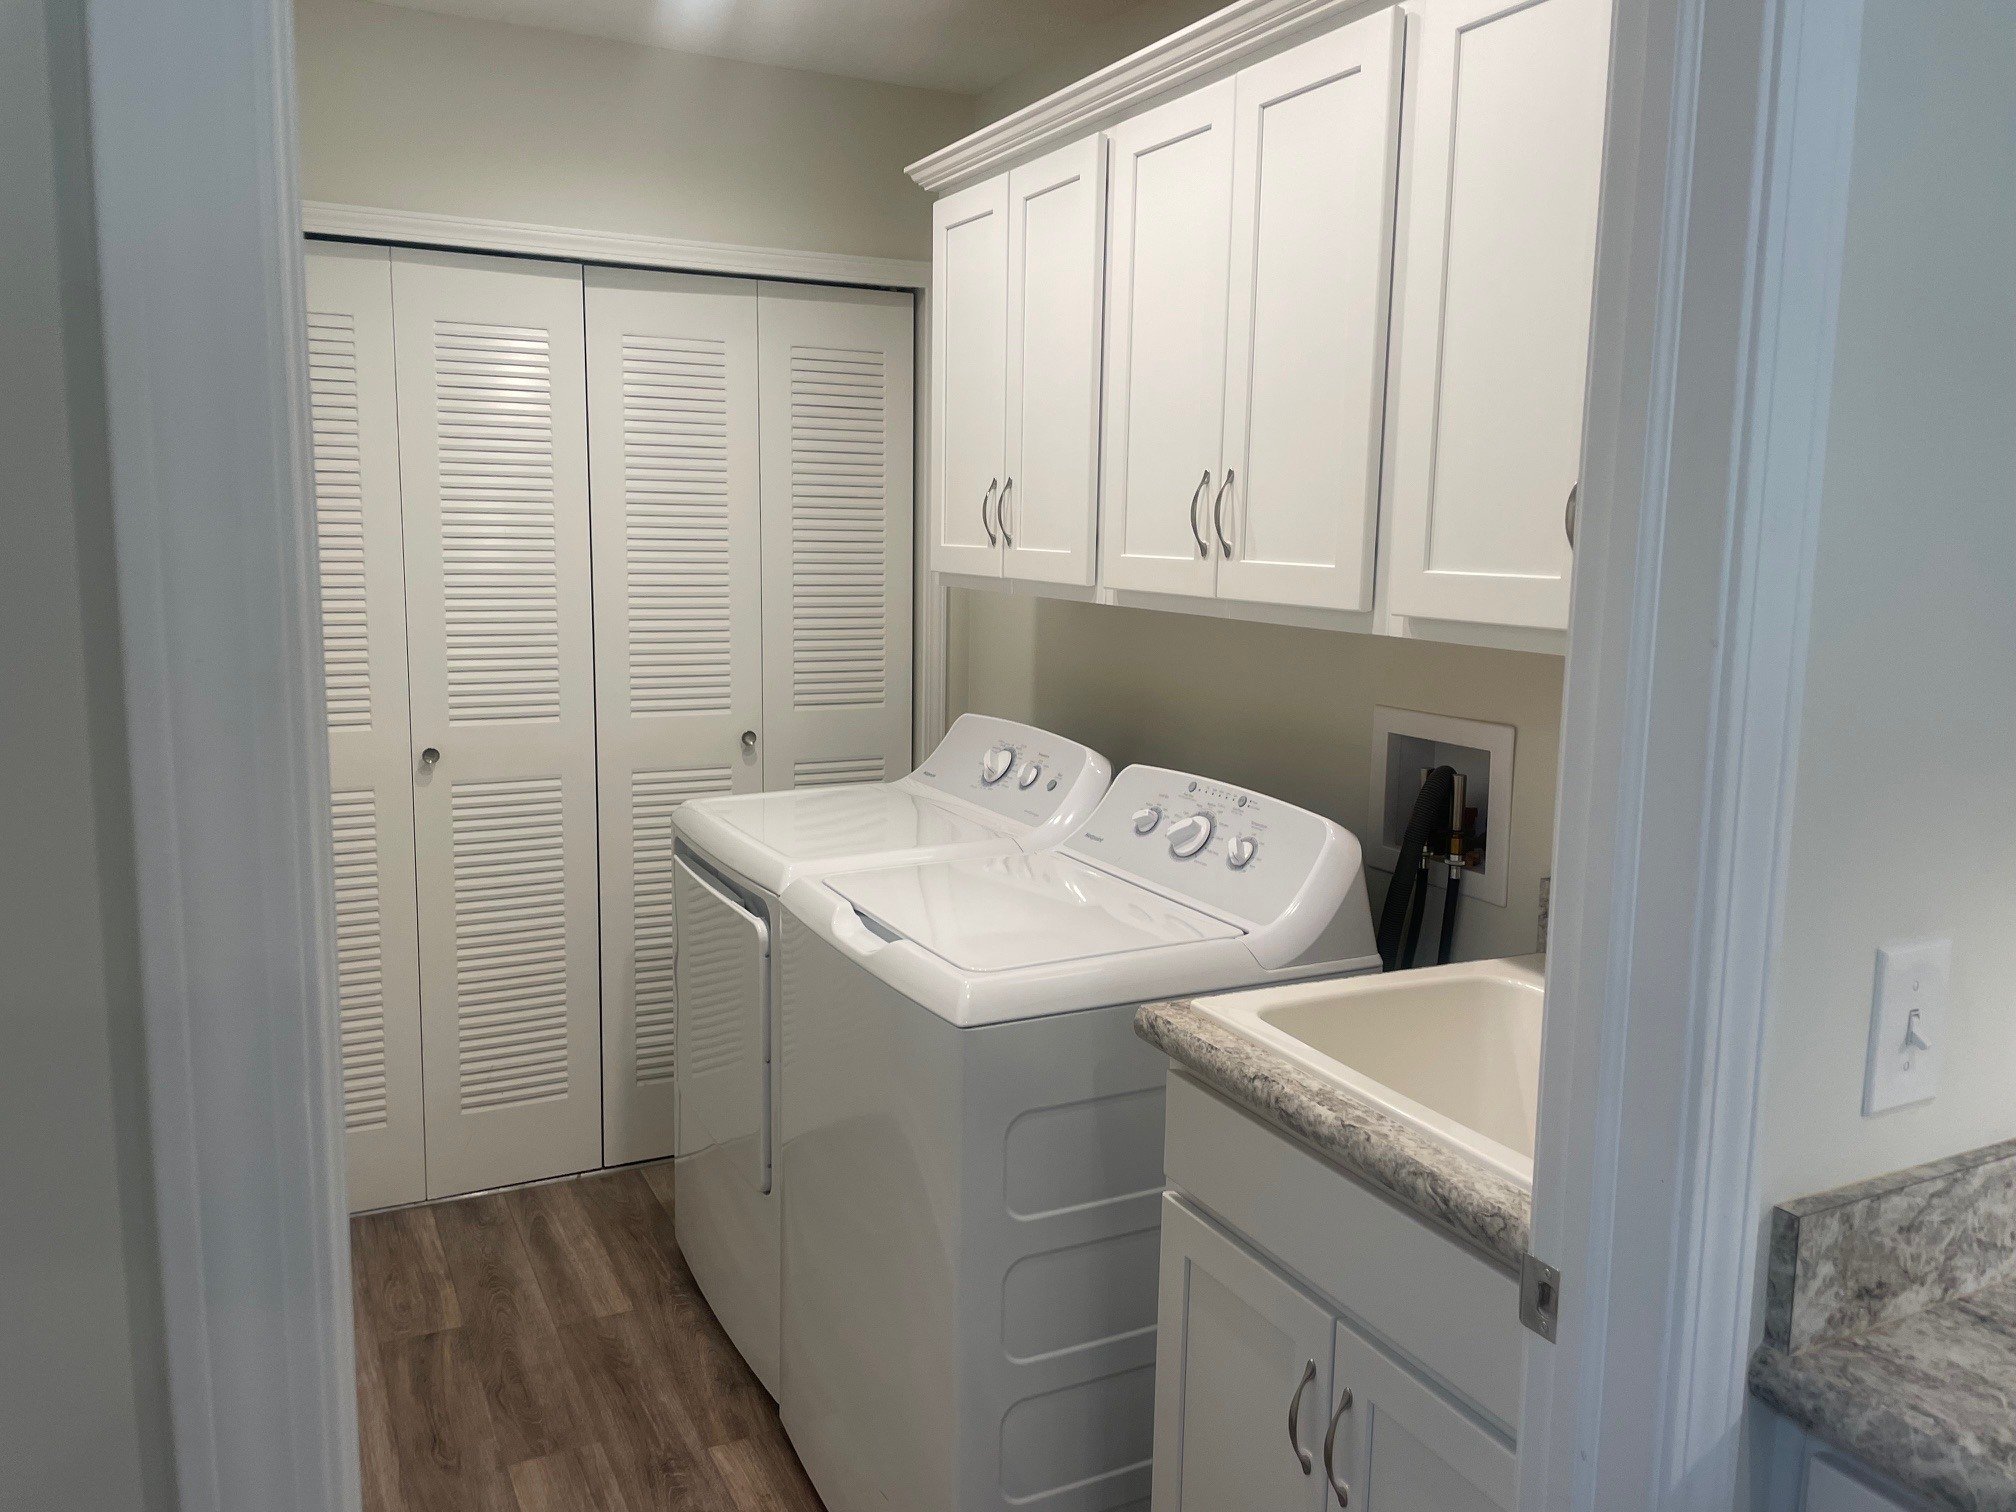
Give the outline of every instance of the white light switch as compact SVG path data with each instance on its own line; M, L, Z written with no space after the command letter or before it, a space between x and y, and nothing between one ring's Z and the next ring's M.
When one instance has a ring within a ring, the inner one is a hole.
M1864 1117L1930 1098L1936 1094L1947 1034L1952 958L1952 941L1936 940L1879 949L1865 1080Z

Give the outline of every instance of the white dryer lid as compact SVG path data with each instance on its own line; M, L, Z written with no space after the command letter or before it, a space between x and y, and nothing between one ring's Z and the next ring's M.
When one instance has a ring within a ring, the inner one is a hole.
M999 972L1240 936L1240 928L1066 855L1041 851L882 868L832 877L828 886L880 931L911 942L961 970L976 973Z

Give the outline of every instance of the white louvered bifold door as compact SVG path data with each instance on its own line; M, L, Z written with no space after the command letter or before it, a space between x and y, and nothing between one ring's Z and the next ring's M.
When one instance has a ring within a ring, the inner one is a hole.
M602 1030L604 1159L610 1165L669 1156L674 1150L674 899L671 812L688 797L760 789L762 719L756 286L745 281L589 268L586 291L601 827Z
M305 256L313 456L330 760L337 976L348 1201L355 1211L417 1201L426 1195L422 1114L420 1010L405 622L390 253L382 247L312 246Z
M429 1196L439 1196L593 1168L600 1160L595 743L581 270L579 266L398 251L393 257L414 749L421 753L415 787Z
M913 390L913 303L909 294L765 283L760 285L764 708L763 759L766 788L895 779L911 765Z

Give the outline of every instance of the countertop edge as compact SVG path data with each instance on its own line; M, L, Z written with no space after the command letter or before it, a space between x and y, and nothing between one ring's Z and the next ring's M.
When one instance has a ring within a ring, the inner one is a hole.
M1145 1004L1135 1012L1136 1033L1202 1082L1366 1184L1483 1253L1486 1259L1517 1273L1529 1242L1531 1199L1519 1186L1373 1107L1310 1077L1289 1061L1223 1027L1185 999Z

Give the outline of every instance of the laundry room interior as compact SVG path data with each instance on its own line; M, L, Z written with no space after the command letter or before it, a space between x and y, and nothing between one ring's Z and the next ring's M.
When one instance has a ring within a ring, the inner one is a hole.
M147 267L140 65L111 23L37 31L51 94L50 220L104 271L56 348L110 397L48 384L108 453L102 522L79 505L77 577L120 585L79 610L80 662L122 681L134 837L135 959L207 1002L112 1029L124 1144L101 1163L128 1265L134 1453L30 1476L38 1505L233 1512L192 1485L301 1486L300 1512L803 1512L1911 1512L2016 1505L2016 1131L2006 1102L2016 863L1978 835L1977 761L2016 736L2010 414L2016 297L2010 17L1882 0L371 0L218 0L260 19L209 104L253 88L279 205L240 185ZM265 336L185 369L258 384L282 481L201 582L128 513L175 493L129 451L201 430L164 372L121 345L144 312L260 308ZM228 839L264 837L257 911L187 901L227 875ZM209 264L265 273L244 306L197 292ZM256 1007L186 960L261 965ZM209 609L236 614L196 657L175 640ZM285 656L228 670L226 650L264 641ZM147 932L216 928L208 956ZM276 1302L259 1257L309 1280ZM64 124L63 80L99 91Z

